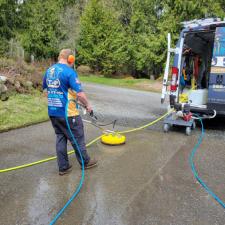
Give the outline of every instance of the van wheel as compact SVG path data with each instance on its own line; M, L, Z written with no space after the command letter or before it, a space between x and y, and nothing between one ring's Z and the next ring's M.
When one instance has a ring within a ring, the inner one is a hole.
M191 127L186 127L186 135L190 136L191 134Z
M163 129L165 133L168 133L169 132L169 128L170 128L169 124L164 124L164 125Z

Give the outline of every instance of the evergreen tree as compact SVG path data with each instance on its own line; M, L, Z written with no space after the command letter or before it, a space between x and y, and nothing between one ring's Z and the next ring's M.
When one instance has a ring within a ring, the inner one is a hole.
M122 45L126 42L126 38L122 27L115 17L112 11L105 8L100 0L91 0L87 6L81 19L81 32L79 45L78 50L79 55L78 56L80 62L89 65L96 70L101 71L107 74L115 73L121 71L128 59L127 54L126 45Z
M3 54L7 52L8 50L9 44L8 44L10 39L15 36L15 28L18 28L20 24L19 16L18 14L19 6L16 0L0 0L0 54Z
M22 35L20 36L22 43L24 47L28 52L34 54L38 58L51 58L57 56L59 49L59 45L62 40L66 38L66 34L63 33L62 26L60 22L60 14L62 11L61 5L59 1L51 0L47 1L37 0L28 0L23 3L23 10L22 12L24 16L24 27Z
M169 31L172 35L173 44L175 44L180 32L182 21L210 17L225 17L225 11L224 0L201 0L197 1L191 0L100 0L47 0L0 0L0 54L7 52L9 39L13 38L21 42L26 51L33 54L38 58L51 58L57 56L60 48L68 47L73 48L77 47L78 53L78 62L81 64L86 64L90 66L95 70L102 71L106 74L112 74L120 72L127 72L132 74L137 77L153 75L157 76L162 73L166 56L167 46L167 34Z
M181 26L181 22L195 19L199 19L213 17L217 17L224 18L225 14L224 7L221 0L201 0L197 1L191 0L166 0L161 3L161 7L163 8L162 18L161 16L159 25L161 33L165 35L168 31L173 34L173 40L177 40Z
M148 76L152 74L157 74L157 64L162 60L159 53L158 37L157 22L157 17L155 7L155 1L149 0L144 0L141 2L137 0L132 0L132 6L133 10L130 19L129 29L127 29L128 34L130 38L129 48L132 61L130 67L134 66L133 67L133 71L137 77L142 76Z

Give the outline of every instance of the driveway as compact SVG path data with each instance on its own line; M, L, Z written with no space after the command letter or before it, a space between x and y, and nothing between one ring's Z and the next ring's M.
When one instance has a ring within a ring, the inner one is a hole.
M128 134L126 144L121 146L106 146L98 142L87 149L91 156L99 159L99 167L86 171L84 185L80 193L56 224L67 225L163 225L225 225L225 211L216 201L211 198L193 177L188 161L189 155L195 144L200 133L199 128L194 131L190 137L185 136L183 129L177 129L167 134L162 133L162 122L145 130ZM0 224L7 225L44 225L49 224L56 214L64 205L71 196L79 182L81 172L73 154L70 158L73 168L71 173L62 177L58 175L56 161L52 161L24 169L0 174ZM166 111L166 106L160 106L160 94L91 84L84 84L85 89L93 105L95 112L105 121L117 120L116 129L121 130L139 126L155 119ZM0 134L0 169L32 162L55 155L55 139L53 130L49 122L11 131ZM195 163L201 177L215 192L219 197L225 201L225 156L224 152L225 130L222 125L213 130L214 124L207 124L206 136L196 156ZM101 133L96 127L86 124L85 128L87 143ZM221 125L221 120L217 123ZM71 146L67 146L70 151Z

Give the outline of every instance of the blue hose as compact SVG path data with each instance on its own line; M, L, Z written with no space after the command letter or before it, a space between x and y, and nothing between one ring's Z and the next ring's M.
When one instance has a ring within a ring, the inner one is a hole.
M49 225L54 225L66 209L76 197L79 193L82 187L84 180L84 161L78 144L71 130L68 120L68 113L67 115L68 110L68 106L70 101L72 101L73 100L69 100L67 103L66 108L65 115L67 127L72 138L73 142L76 146L76 150L77 150L79 154L81 159L82 169L82 173L79 185L77 187L75 192L74 193L64 206L57 214L53 220L51 221Z
M190 165L194 176L202 186L207 192L209 194L224 208L225 208L225 203L211 190L199 176L194 164L194 160L193 162L196 153L202 142L204 135L205 135L204 126L201 118L197 116L200 121L201 125L201 134L196 145L194 147L189 157L189 163ZM66 116L65 116L68 129L73 141L75 144L80 156L82 165L82 174L79 185L78 186L76 190L72 196L67 202L64 206L57 214L54 219L50 222L50 225L54 225L62 214L71 203L76 197L79 193L82 187L84 180L84 163L82 155L80 151L79 145L78 145L76 140L71 130L68 120L68 114L67 116L68 107L70 100L67 102L66 109L66 113L65 111Z
M225 207L225 203L211 190L199 176L194 164L193 159L194 161L194 157L199 147L202 142L203 138L205 134L203 123L202 119L198 116L197 116L201 124L201 134L198 140L198 142L194 147L189 157L189 163L191 167L193 173L198 182L199 182L209 195L210 194L224 209Z

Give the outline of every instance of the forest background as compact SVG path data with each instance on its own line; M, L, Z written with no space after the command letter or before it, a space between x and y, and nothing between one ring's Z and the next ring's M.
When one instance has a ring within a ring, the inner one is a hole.
M11 57L15 51L14 45L18 49L23 49L22 57L29 61L31 55L37 60L56 59L60 49L65 48L75 49L77 61L77 65L87 65L96 72L102 73L106 76L116 76L119 74L129 74L136 78L148 78L151 76L157 77L162 74L167 50L167 33L171 32L173 45L178 38L182 20L183 21L208 17L225 17L225 7L224 0L141 0L47 0L0 0L0 53L2 57Z

